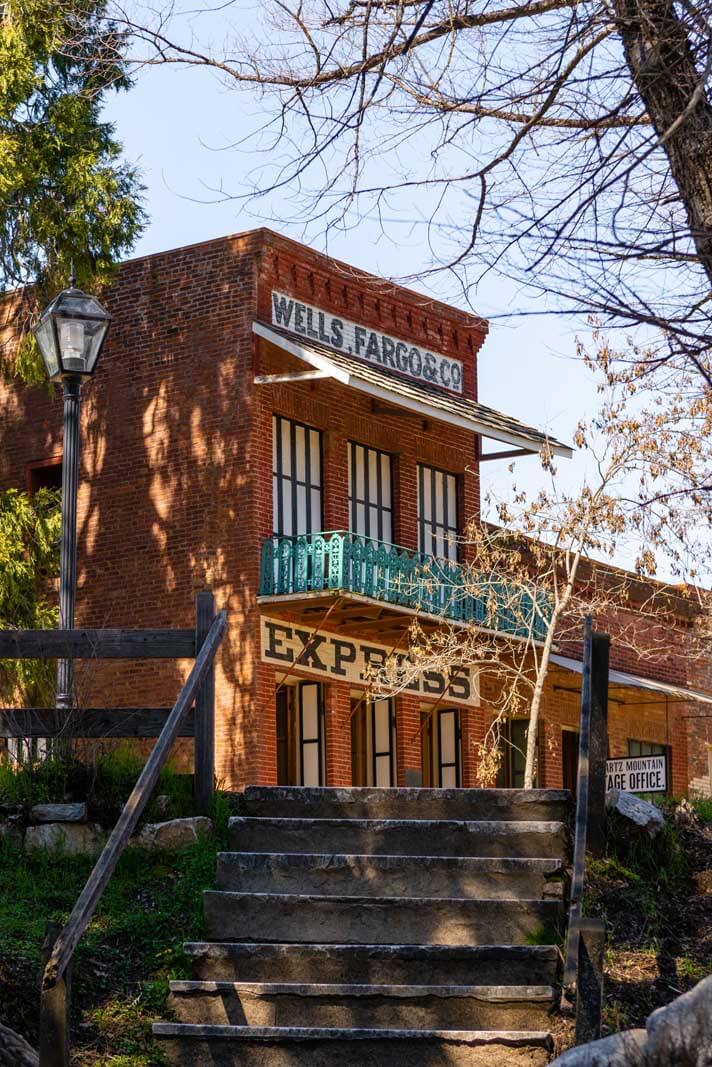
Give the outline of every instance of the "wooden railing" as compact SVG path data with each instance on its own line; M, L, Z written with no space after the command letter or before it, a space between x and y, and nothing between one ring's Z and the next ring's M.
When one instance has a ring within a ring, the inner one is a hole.
M0 633L0 658L196 658L174 705L167 713L156 743L63 929L47 947L40 1002L40 1067L69 1067L69 999L71 962L77 946L91 921L99 901L153 791L176 739L181 736L191 707L195 704L195 790L197 803L204 809L214 793L214 661L227 625L226 611L215 614L212 594L201 593L196 600L196 630L127 631L7 631ZM140 714L140 709L93 709L112 719L112 715ZM21 715L21 709L3 710L7 719ZM46 709L32 709L27 723Z
M592 621L589 616L585 622L583 658L573 866L570 896L568 930L563 982L564 1001L576 991L576 1043L581 1044L599 1038L603 995L603 960L605 944L605 922L601 919L583 917L586 856L601 857L605 849L605 813L609 655L610 635L593 631Z

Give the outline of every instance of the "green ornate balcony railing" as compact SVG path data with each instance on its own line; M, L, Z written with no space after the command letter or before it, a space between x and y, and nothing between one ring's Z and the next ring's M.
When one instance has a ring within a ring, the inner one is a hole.
M293 537L277 536L265 539L262 545L260 595L266 596L335 591L356 593L452 620L470 622L514 636L544 638L546 629L546 599L538 599L536 611L532 595L507 583L476 574L467 566L342 531L331 531Z

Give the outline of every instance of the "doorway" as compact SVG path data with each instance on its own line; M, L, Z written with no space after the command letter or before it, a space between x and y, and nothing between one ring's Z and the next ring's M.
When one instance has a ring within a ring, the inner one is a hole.
M303 682L295 684L282 685L276 693L277 776L279 785L321 786L325 784L325 736L322 686L318 683Z
M396 732L394 702L392 698L370 700L362 696L353 696L351 702L351 735L352 785L359 786L393 787L396 783L395 755L396 751Z
M501 723L500 740L501 761L496 781L496 788L507 788L520 789L524 787L526 759L527 736L529 725L529 719L510 719Z
M562 729L562 764L563 788L569 789L575 796L577 780L579 748L579 732L571 729Z
M440 788L459 788L461 784L461 742L460 713L455 709L437 709L433 711L421 711L421 770L423 787Z

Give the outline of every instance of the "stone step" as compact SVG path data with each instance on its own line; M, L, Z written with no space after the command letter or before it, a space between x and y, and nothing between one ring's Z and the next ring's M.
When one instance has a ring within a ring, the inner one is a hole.
M554 990L548 986L332 985L326 984L171 981L168 1003L177 1020L184 1023L268 1027L319 1027L387 1029L535 1029L547 1026L555 1000Z
M563 867L559 859L440 856L403 856L232 852L218 854L217 889L244 892L300 893L320 895L460 897L473 896L482 899L502 899L560 897L563 891Z
M305 853L313 852L366 855L530 857L564 859L567 847L567 832L564 823L555 821L456 821L269 818L235 817L229 821L229 844L231 850L240 852Z
M260 982L273 981L312 983L441 984L445 985L492 984L524 984L553 985L558 979L561 957L556 945L527 945L515 946L503 944L441 946L437 945L323 944L212 942L185 943L184 951L191 958L194 978L207 980Z
M351 943L481 945L494 943L521 944L546 936L555 939L555 933L547 935L546 930L559 930L563 919L563 902L556 900L486 900L455 898L393 897L373 898L349 896L333 897L293 894L247 894L209 890L204 893L204 911L208 935L211 940L237 940Z
M245 815L267 817L315 817L324 818L454 820L561 821L566 819L571 808L571 795L568 790L548 789L531 790L515 789L476 789L285 787L250 786L238 795L239 811Z
M542 1067L548 1062L552 1041L548 1032L440 1030L423 1031L316 1028L266 1028L159 1023L153 1026L153 1035L162 1045L170 1063L178 1067L336 1067L446 1067Z

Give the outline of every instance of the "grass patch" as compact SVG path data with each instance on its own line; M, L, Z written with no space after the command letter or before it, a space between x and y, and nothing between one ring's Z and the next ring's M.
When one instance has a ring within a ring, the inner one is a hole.
M114 824L142 769L146 759L127 742L110 749L97 752L91 760L49 758L38 762L23 764L0 763L0 804L18 806L27 811L35 804L87 801L90 818L108 827ZM170 761L161 774L153 796L144 813L144 820L150 822L159 817L155 807L155 796L169 796L171 818L193 814L192 776L177 773Z
M228 802L218 793L213 813L216 834L180 851L159 853L130 847L124 853L75 956L72 999L73 1067L153 1067L163 1062L159 1049L151 1042L151 1022L166 1017L165 1004L169 978L189 977L188 962L182 951L182 942L203 937L202 891L214 884L217 852L227 846ZM0 1020L37 1044L38 1000L36 985L46 920L64 923L95 861L89 857L35 852L26 854L13 840L3 840L0 845Z

